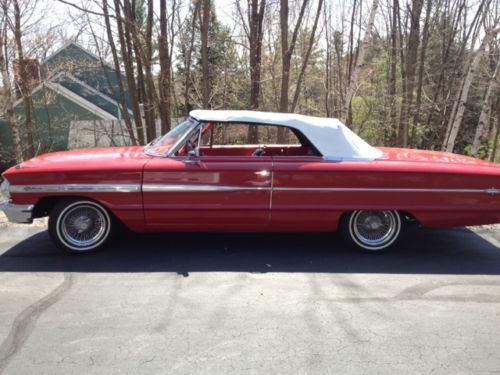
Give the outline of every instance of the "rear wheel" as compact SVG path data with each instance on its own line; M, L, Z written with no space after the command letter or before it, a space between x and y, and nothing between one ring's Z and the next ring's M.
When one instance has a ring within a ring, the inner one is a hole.
M396 211L380 211L358 210L344 216L341 223L341 234L351 245L359 250L366 252L382 252L387 250L394 246L400 237L401 233L402 225L400 214Z
M103 247L109 240L112 234L113 224L111 216L104 207L95 202L87 200L63 200L56 205L51 212L49 218L49 233L52 239L58 246L67 251L75 253L82 253L96 250Z

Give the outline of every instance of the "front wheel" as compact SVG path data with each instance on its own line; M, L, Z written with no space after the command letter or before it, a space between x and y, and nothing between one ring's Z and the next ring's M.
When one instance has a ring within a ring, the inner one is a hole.
M379 211L359 210L350 213L344 216L341 222L340 229L342 235L351 245L359 250L366 252L380 252L385 251L393 247L400 237L401 233L402 225L400 214L396 211Z
M113 223L111 217L105 208L99 204L95 202L87 200L63 200L56 205L51 212L49 218L49 233L52 239L58 246L67 251L75 253L82 253L96 250L102 247L111 237Z

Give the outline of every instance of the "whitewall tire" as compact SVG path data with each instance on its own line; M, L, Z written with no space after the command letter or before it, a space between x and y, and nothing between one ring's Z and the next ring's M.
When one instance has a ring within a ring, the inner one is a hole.
M350 213L344 216L341 222L340 229L343 238L349 242L349 244L359 250L366 252L382 252L387 250L393 248L400 238L402 230L402 222L400 214L396 211L390 210L381 211L359 210Z
M93 251L100 249L109 241L114 227L112 218L106 209L101 205L93 201L81 199L61 200L52 210L49 217L49 233L52 239L58 246L67 251L75 253L81 253Z

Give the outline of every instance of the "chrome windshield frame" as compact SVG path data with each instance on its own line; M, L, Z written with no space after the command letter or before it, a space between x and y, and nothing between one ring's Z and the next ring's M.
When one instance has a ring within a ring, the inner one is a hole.
M193 125L190 130L183 135L170 149L165 155L165 157L170 157L175 156L175 154L194 133L198 130L201 124L201 122L195 119L191 118L189 118L193 120Z
M183 134L170 148L167 152L160 154L161 153L156 153L149 149L145 147L144 152L148 155L154 157L161 157L165 158L174 156L178 150L185 142L200 126L201 122L191 117L185 120L187 121L191 121L192 124L190 129Z

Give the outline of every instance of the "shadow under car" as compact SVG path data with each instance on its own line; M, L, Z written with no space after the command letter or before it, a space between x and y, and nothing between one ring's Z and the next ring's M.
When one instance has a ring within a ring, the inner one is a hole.
M500 275L500 252L497 246L474 232L464 228L438 230L411 228L395 250L385 253L373 255L356 252L346 247L336 234L312 234L278 233L259 234L221 233L187 233L133 234L125 231L103 251L79 255L63 253L50 240L46 230L29 237L9 248L0 257L0 272L133 272L173 272L186 276L193 272L242 272L265 273L269 272L334 273L434 274Z

